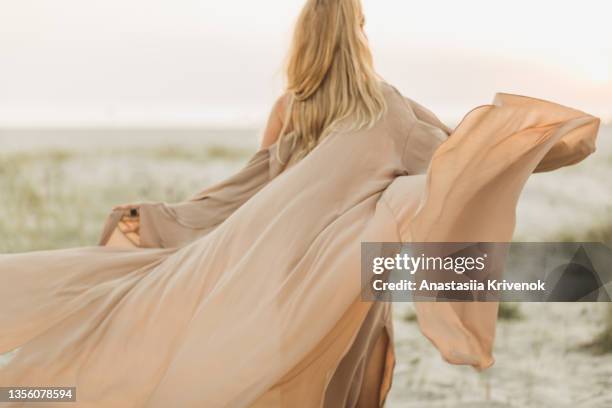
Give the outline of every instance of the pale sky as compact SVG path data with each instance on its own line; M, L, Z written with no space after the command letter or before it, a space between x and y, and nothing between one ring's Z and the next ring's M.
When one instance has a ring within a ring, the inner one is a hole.
M68 126L91 125L118 126L259 126L264 121L271 104L281 90L283 62L294 22L303 0L164 0L0 0L0 126ZM407 96L417 100L447 120L455 121L471 108L491 101L496 91L530 95L570 105L612 120L612 3L606 0L557 1L541 0L486 1L426 0L364 0L367 33L372 47L378 72Z

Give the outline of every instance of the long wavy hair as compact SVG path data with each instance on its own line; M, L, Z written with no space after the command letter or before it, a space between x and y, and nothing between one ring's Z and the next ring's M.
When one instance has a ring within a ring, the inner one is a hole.
M386 110L386 105L379 78L374 69L372 56L363 28L365 21L360 0L307 0L305 5L297 21L289 54L286 72L289 98L280 139L292 133L294 146L293 154L300 158L306 155L324 138L337 128L341 120L349 129L359 129L373 126L383 115Z

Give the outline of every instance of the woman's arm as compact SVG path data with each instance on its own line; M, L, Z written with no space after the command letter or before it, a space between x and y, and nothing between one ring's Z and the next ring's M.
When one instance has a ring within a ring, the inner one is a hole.
M266 148L275 143L278 139L283 128L286 112L290 97L289 94L285 94L278 98L273 107L269 116L268 120L262 139L261 148Z
M113 208L114 212L107 222L109 230L104 232L101 241L101 245L119 247L139 247L141 243L141 234L140 204L124 204ZM278 99L272 109L261 143L262 148L266 148L275 143L278 139L283 126L283 122L290 95L286 94ZM267 169L264 174L257 170L264 166L268 167L267 162L262 162L260 158L243 171L256 172L255 176L262 173L266 181L269 176ZM229 191L241 202L245 200L248 193L254 189L247 185L246 192L241 190L239 185L238 191L231 190L230 186L226 185L222 188ZM189 230L203 230L205 228L187 227L177 224L177 230L171 231L177 236L182 233L189 238L197 233L190 234ZM206 220L211 219L211 212L218 218L222 212L218 208L213 211L202 208L200 210L204 225ZM213 208L221 202L228 208L228 213L232 211L232 201L224 198L220 200L213 200L210 204ZM162 239L157 236L164 230L152 232L149 227L149 234L155 235L157 240L167 243L169 239ZM204 195L193 200L193 207L203 204ZM261 177L254 177L249 173L249 180L254 183L262 183ZM157 214L158 208L153 207L150 211ZM212 228L215 223L211 221L208 228ZM149 246L160 243L147 242ZM246 184L240 181L233 181L234 184L238 183ZM151 216L149 216L149 225L151 222ZM166 235L173 236L168 231Z

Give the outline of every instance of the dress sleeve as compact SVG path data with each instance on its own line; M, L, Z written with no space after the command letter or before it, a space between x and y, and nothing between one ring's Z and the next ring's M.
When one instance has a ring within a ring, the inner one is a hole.
M143 203L139 205L140 228L138 233L141 247L150 248L166 248L183 246L207 234L219 225L274 178L283 171L291 154L292 140L289 136L270 146L259 150L240 171L221 182L200 192L188 200L177 203ZM122 210L115 210L107 218L99 244L106 246L123 215Z
M413 101L404 97L405 102L410 108L415 118L415 122L405 143L402 155L402 161L404 166L409 174L422 174L426 172L435 150L446 140L452 131L445 125L430 111Z
M441 129L448 137L453 131L441 121L439 119L435 114L428 109L413 100L409 98L404 97L404 99L409 106L410 106L418 120L423 123L428 124L436 128Z

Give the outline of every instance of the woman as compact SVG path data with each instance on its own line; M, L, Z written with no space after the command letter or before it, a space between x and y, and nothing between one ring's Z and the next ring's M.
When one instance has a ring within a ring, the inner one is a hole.
M287 90L272 110L261 148L240 173L180 204L168 205L159 203L117 208L107 222L100 247L0 256L0 353L18 349L8 365L0 369L0 386L76 386L78 406L212 407L371 407L382 406L390 386L394 361L389 304L360 300L360 243L392 241L438 242L453 241L510 241L513 228L515 203L526 179L533 171L548 170L579 161L592 152L599 121L584 113L544 101L509 95L498 95L495 103L471 110L449 139L450 130L428 111L376 77L363 27L364 19L359 0L308 0L297 23L287 70ZM421 330L449 362L483 369L491 365L496 304L460 303L417 303L417 311Z

